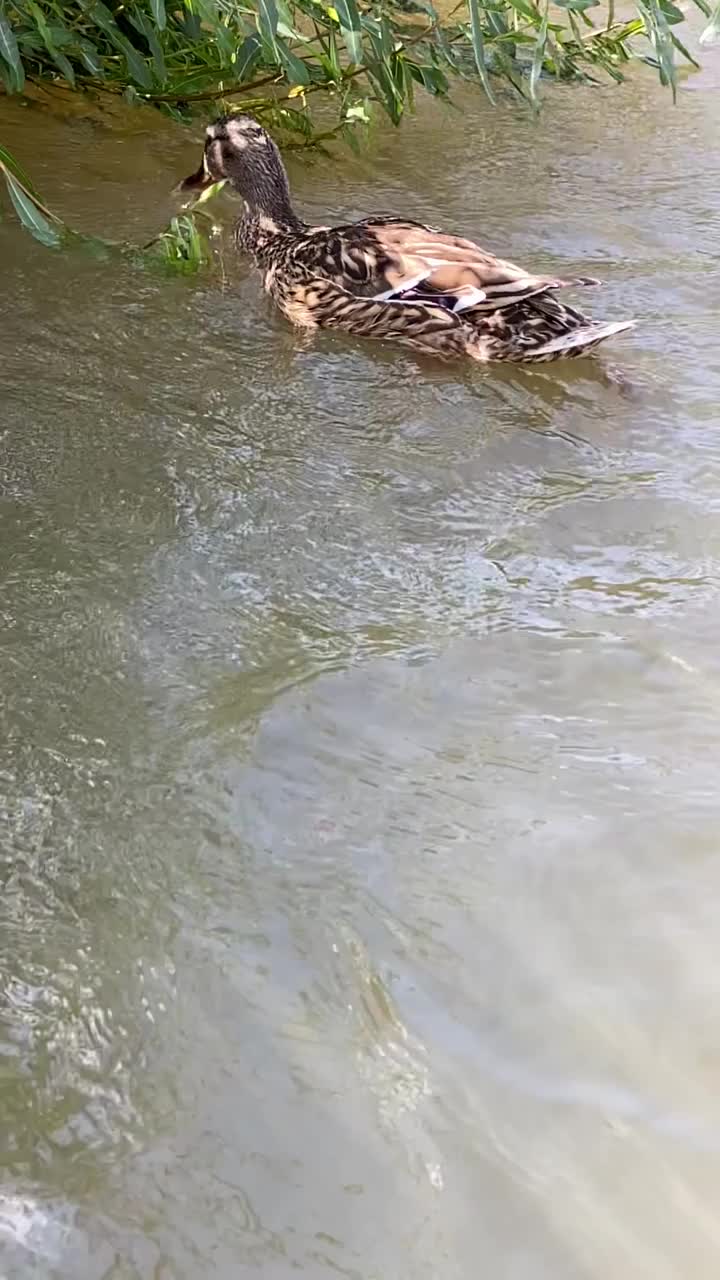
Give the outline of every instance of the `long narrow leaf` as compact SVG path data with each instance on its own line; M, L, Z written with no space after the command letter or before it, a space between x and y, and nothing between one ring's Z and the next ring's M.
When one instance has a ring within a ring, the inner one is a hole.
M75 76L74 71L68 59L58 48L51 29L48 24L44 14L34 0L25 0L28 9L34 20L38 31L52 60L72 87L75 87ZM69 33L65 33L66 37L66 44L70 38Z
M9 170L30 195L39 199L38 194L35 189L29 176L11 153L0 144L0 169Z
M338 15L345 44L351 62L357 65L362 64L363 58L360 14L355 0L335 0L335 9Z
M261 34L277 59L279 54L276 42L276 37L278 18L277 8L274 0L258 0L258 25Z
M670 86L675 101L677 90L677 80L673 45L667 20L657 0L638 0L638 8L645 19L646 32L654 47L660 74L661 83Z
M60 224L55 224L41 211L33 197L26 191L9 170L3 167L3 174L12 203L23 226L39 241L49 247L59 247L62 238Z
M469 6L471 29L471 37L476 66L483 87L491 103L496 103L490 84L485 55L483 30L478 0L469 0Z
M713 12L709 23L705 28L700 36L699 41L701 45L711 45L717 43L720 32L720 1Z
M687 48L673 32L671 35L671 40L682 56L693 66L697 69L700 69L700 65Z
M402 99L398 94L396 85L388 67L383 61L372 64L368 71L369 77L377 87L379 94L379 99L393 123L399 123L402 114L403 104Z
M292 51L282 37L276 36L275 40L279 55L279 59L287 74L288 79L291 85L308 85L310 81L310 73L307 64Z
M249 77L260 56L261 50L261 43L258 34L254 32L247 36L237 51L234 65L237 79L241 82Z
M6 15L4 5L0 0L0 55L9 68L15 89L19 92L24 86L24 70L15 34Z
M103 79L105 75L103 64L97 49L95 45L89 40L84 37L77 42L79 56L89 74L99 79Z
M548 5L546 0L545 10L534 48L529 80L529 96L536 109L538 105L538 93L537 88L544 61L547 42L548 28Z
M527 0L510 0L513 9L517 11L522 16L535 25L537 25L539 18L538 10ZM557 0L557 3L561 4L563 0Z
M152 56L156 79L159 84L164 85L167 78L167 73L163 49L152 21L143 11L137 10L128 14L130 20L147 42Z
M10 95L17 91L17 86L15 74L0 55L0 81L4 87L7 94Z
M158 30L163 31L166 26L166 17L165 0L150 0L152 15Z
M128 39L119 29L112 14L101 0L83 0L82 7L91 19L108 37L111 42L123 55L133 81L148 90L152 89L153 81L148 64Z

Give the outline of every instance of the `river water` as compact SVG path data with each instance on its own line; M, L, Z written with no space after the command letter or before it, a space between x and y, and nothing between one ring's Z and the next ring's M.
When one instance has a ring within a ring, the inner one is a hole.
M527 370L440 365L343 336L298 342L233 255L224 208L223 266L198 282L43 250L6 217L0 225L2 393L0 847L0 1274L8 1280L232 1280L243 1277L369 1280L716 1280L720 1269L720 1096L717 1089L720 907L720 437L717 297L720 257L720 81L709 50L705 71L683 82L677 107L644 75L622 89L549 88L539 122L506 99L494 111L476 95L459 96L462 114L428 103L399 131L381 130L364 156L289 160L293 192L308 217L325 221L388 208L456 229L538 270L602 276L595 314L643 321L600 361ZM197 164L198 144L178 127L137 111L111 123L80 108L66 116L49 105L2 104L0 135L71 224L138 241L167 221L171 184ZM622 368L628 388L602 378L603 364Z

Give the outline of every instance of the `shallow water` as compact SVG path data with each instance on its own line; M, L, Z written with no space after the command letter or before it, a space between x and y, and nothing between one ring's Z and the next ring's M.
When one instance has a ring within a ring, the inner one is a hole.
M0 1274L56 1280L235 1280L235 1276L540 1280L716 1280L719 1265L720 1101L717 1091L720 897L718 754L720 746L720 459L716 289L720 260L717 54L684 84L676 108L645 78L618 90L549 89L539 123L507 101L494 112L475 96L461 97L462 116L433 104L363 157L289 163L298 204L314 219L390 208L457 229L537 269L601 275L596 315L643 320L600 361L527 370L452 368L344 338L298 342L223 239L224 268L199 284L44 251L6 218L0 224L2 275L2 633L0 1031ZM0 107L0 136L31 169L46 198L77 226L139 241L166 222L171 184L196 164L197 145L177 128L137 112L120 125L5 102ZM608 363L624 370L630 394L603 380Z

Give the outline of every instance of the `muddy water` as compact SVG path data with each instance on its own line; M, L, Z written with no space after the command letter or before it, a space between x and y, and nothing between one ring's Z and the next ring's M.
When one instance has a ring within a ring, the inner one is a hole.
M353 1280L608 1280L716 1280L719 1268L720 1104L717 1091L720 905L720 603L718 80L711 67L683 84L677 109L645 80L615 91L553 90L538 124L507 101L494 112L469 96L460 115L432 105L362 158L290 163L297 203L314 219L390 208L458 229L538 269L601 275L597 314L643 320L609 355L633 384L625 396L590 366L559 364L541 371L452 369L342 338L299 344L223 239L223 266L199 284L44 250L2 220L2 395L0 847L0 1273L10 1280L176 1280L347 1276ZM136 113L120 125L5 103L0 131L55 206L78 226L139 240L166 221L171 183L195 164L197 148L179 129Z

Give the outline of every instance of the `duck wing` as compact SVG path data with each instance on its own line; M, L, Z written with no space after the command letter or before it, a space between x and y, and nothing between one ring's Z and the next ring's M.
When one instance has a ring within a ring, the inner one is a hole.
M382 216L368 219L353 225L359 233L354 245L348 243L348 249L365 253L377 263L376 282L386 285L375 296L384 300L423 301L438 303L455 312L478 308L482 312L493 312L524 301L531 297L565 287L599 283L588 278L568 279L535 275L514 264L486 252L472 241L416 223Z

